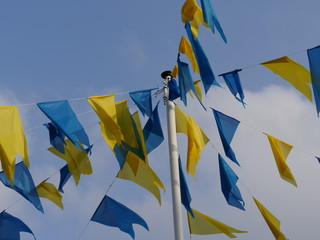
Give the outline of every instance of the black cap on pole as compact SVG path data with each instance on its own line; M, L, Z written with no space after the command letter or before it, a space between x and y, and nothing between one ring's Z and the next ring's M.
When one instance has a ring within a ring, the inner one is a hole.
M164 80L165 79L169 76L171 76L171 71L167 70L169 71L166 71L162 72L161 76Z

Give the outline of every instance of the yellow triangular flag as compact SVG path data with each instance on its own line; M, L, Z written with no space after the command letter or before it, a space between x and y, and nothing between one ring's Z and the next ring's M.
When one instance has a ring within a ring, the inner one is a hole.
M18 154L22 157L24 164L28 167L30 166L28 158L28 152L26 138L24 132L23 126L21 121L17 106L2 106L0 109L0 155L1 165L4 172L7 177L10 181L13 186L14 182L14 171L16 159L16 155Z
M195 88L197 95L200 101L202 101L202 92L201 88L199 84L201 81L202 80L196 80L198 81L194 81L193 84ZM191 90L189 90L189 93L192 98L194 97Z
M272 136L265 133L267 136L270 143L271 148L277 165L280 176L286 181L287 181L297 187L297 184L291 171L286 162L287 157L293 147L293 146L278 139Z
M198 9L200 9L200 8L196 2L196 0L186 0L181 9L181 18L183 23L186 23L190 21L193 21L194 18Z
M174 79L175 78L178 76L178 67L179 66L175 65L171 73L171 75Z
M270 212L256 199L253 197L254 200L258 208L266 222L273 234L276 240L286 240L286 238L282 232L280 230L280 221Z
M43 181L36 187L37 192L39 197L46 198L50 200L62 209L63 209L62 196L54 185L45 181L49 180L47 179Z
M199 71L199 67L197 62L191 45L189 41L183 36L182 37L179 46L179 52L185 54L187 54L186 55L190 61L192 65L193 69L195 73L200 73Z
M247 231L242 231L231 227L219 221L208 216L193 209L192 209L194 216L193 218L188 211L187 215L188 213L188 221L190 234L204 235L225 233L223 234L225 234L231 238L236 238L236 236L232 233L247 233Z
M312 101L312 93L311 88L309 84L311 83L311 77L310 72L301 65L293 60L286 56L284 57L283 57L266 62L262 63L261 64L276 74L280 76L291 84L307 98L311 101Z
M92 169L90 161L86 152L82 150L74 145L73 145L69 139L65 139L66 146L65 144L64 149L65 153L64 154L60 152L53 147L50 147L48 150L59 157L63 159L67 162L69 171L72 175L75 181L75 182L77 186L80 180L80 175L83 174L89 175L92 173Z

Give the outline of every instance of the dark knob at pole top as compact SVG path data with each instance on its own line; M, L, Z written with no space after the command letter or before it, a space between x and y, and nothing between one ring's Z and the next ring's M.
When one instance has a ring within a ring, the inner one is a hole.
M171 76L171 71L167 70L169 71L166 71L162 72L161 76L164 80L165 79L169 76Z

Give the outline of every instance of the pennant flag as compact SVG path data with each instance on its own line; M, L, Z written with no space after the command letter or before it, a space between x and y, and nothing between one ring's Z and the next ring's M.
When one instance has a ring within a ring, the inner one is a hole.
M143 134L145 141L147 153L148 154L162 143L164 139L164 135L163 134L159 116L158 109L159 101L158 103L152 113L152 114L146 123L143 129Z
M171 73L172 78L176 78L178 75L178 67L179 66L175 65Z
M201 81L202 80L196 80L198 81L194 81L193 84L199 100L200 100L201 103L202 101L202 92L201 88L199 84ZM193 95L191 91L189 91L189 93L191 96L192 98L193 96Z
M83 174L89 175L92 173L92 169L91 164L86 151L84 151L72 144L70 140L67 139L65 142L66 144L64 148L64 154L63 154L52 147L48 148L49 151L59 157L63 159L67 162L69 172L71 173L75 181L75 182L77 186L80 180L80 175Z
M39 197L46 198L50 200L63 210L62 196L54 185L45 181L49 180L47 179L43 181L36 187L36 189L39 196Z
M209 139L197 124L191 116L188 116L180 110L177 105L175 105L176 127L176 132L185 134L188 138L187 168L187 172L194 177L196 169L197 164L200 159L201 153L202 150L209 141Z
M114 98L114 94L111 95L97 96L88 97L87 100L98 116L100 120L100 127L102 135L104 139L109 146L112 151L116 143L120 144L122 135L121 132L119 125L117 124L116 109Z
M37 192L31 175L28 169L23 162L19 162L15 167L14 181L14 185L11 185L10 181L9 180L6 176L3 171L1 172L0 173L0 180L5 186L14 190L21 195L30 202L40 211L44 214L44 211Z
M320 158L318 157L315 158L318 160L319 164L320 162Z
M310 70L311 74L311 78L313 91L317 112L319 118L320 106L320 71L319 67L320 63L320 46L310 49L307 50L308 57Z
M219 162L220 179L221 183L221 189L225 198L227 201L229 205L233 206L242 210L246 210L244 208L244 201L238 188L236 184L238 180L238 177L231 168L225 161L220 154L218 154Z
M0 159L2 168L5 174L8 178L12 186L14 183L14 172L16 159L16 155L19 154L27 167L29 167L28 152L27 144L22 123L19 114L17 106L1 106L0 109Z
M68 165L65 165L64 167L60 169L60 179L59 186L58 188L59 192L64 193L63 188L64 186L71 176L71 174L68 169Z
M169 100L172 101L180 97L180 91L177 83L175 79L173 78L171 78L171 79L168 83L167 85L169 89Z
M137 214L122 204L107 196L105 196L102 200L94 214L91 219L91 221L97 222L107 226L116 227L122 231L128 233L134 240L135 234L133 228L133 224L138 224L140 225L149 231L147 223Z
M197 62L191 45L189 41L183 36L182 37L179 46L179 52L185 54L187 54L186 55L190 61L192 65L193 69L195 73L200 73L199 71L199 67Z
M242 103L245 108L244 98L244 94L240 80L240 78L238 72L242 70L240 69L238 69L233 71L219 75L223 77L226 84L230 91L238 101Z
M210 2L210 0L201 0L201 4L202 8L204 22L209 25L213 33L215 32L214 28L216 28L221 36L225 43L227 43L227 40L222 28L219 22L212 6Z
M65 136L61 130L54 122L52 122L44 124L47 128L49 132L50 144L56 149L62 153L64 153L64 149L65 141L64 143Z
M242 231L231 227L221 222L195 210L196 209L192 209L193 213L194 213L194 217L192 217L189 212L188 214L188 221L190 234L204 235L217 234L223 233L230 237L231 238L236 238L236 236L232 233L247 233L247 231Z
M193 218L194 216L194 215L190 206L190 204L192 200L187 183L185 176L183 172L183 170L181 162L180 155L179 156L179 173L180 185L181 199L182 203L186 209L191 215Z
M29 227L21 220L15 217L4 211L0 213L0 240L19 240L20 238L20 232L25 232L29 233L33 235L34 239L36 239L33 233Z
M297 184L292 173L290 169L286 163L287 156L288 156L293 146L278 139L272 136L265 133L264 133L268 138L278 169L281 178L297 187Z
M187 32L188 37L193 49L199 68L201 78L204 85L205 93L207 93L209 89L213 84L219 86L220 86L218 82L216 80L213 71L207 58L202 48L198 39L194 39L193 35L190 28L190 23L186 23L185 27Z
M267 68L287 81L294 87L299 91L311 102L312 102L312 95L311 88L309 84L311 84L311 78L310 73L308 70L298 63L286 56L284 57L278 58L273 60L262 63L260 64L263 66Z
M129 94L131 98L140 110L144 117L146 114L149 118L150 117L152 113L152 100L151 91L156 89L158 88L152 88L154 89L143 90L139 91L129 92Z
M70 105L66 99L61 101L57 101L37 103L37 105L44 114L53 122L55 127L59 129L74 145L83 150L86 150L78 143L82 143L88 147L90 147L89 139L83 127L77 118ZM51 142L51 136L50 139Z
M254 200L259 210L267 224L268 225L276 240L288 240L280 230L280 221L270 212L256 199L253 197Z
M216 122L221 140L225 153L227 157L238 165L240 166L232 149L230 145L236 130L240 122L239 121L224 114L214 109L212 109Z

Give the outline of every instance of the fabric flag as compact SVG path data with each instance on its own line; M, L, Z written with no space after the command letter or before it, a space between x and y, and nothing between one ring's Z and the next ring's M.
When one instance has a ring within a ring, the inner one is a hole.
M320 158L318 157L315 158L318 160L319 164L320 162Z
M191 200L192 202L192 197L191 197L187 183L183 170L181 162L180 155L179 156L179 173L180 185L181 199L182 203L186 209L191 215L193 218L194 216L194 215L190 206Z
M61 101L57 101L37 103L37 105L40 109L60 130L74 145L83 150L85 150L80 143L84 144L88 147L90 147L89 139L83 127L79 121L67 100L63 100Z
M36 189L39 196L39 197L46 198L50 200L63 210L62 196L59 192L58 190L53 184L45 182L49 179L47 179L43 181L36 187Z
M185 27L187 32L188 37L193 49L199 68L201 78L204 85L205 93L207 93L209 89L212 85L215 85L220 86L218 82L216 80L214 74L207 57L206 56L202 48L198 39L194 39L193 35L190 28L190 23L186 23Z
M29 167L28 152L27 144L22 123L19 114L17 106L1 106L0 109L0 159L2 168L5 174L8 178L12 186L14 183L14 172L16 159L16 155L19 154L27 167Z
M64 143L65 135L61 130L54 122L52 122L44 124L47 128L49 132L50 144L55 148L62 153L64 153L64 149L65 141Z
M86 151L84 151L72 144L70 140L68 139L67 138L66 143L64 150L65 152L63 155L62 153L58 151L53 147L48 148L49 151L59 157L63 159L67 162L69 171L72 175L75 181L75 182L77 186L80 180L80 175L83 174L89 175L92 173L92 169L91 164Z
M227 157L238 165L240 166L232 149L230 145L236 130L240 122L239 121L224 114L214 109L212 109L216 122L221 140L225 153Z
M152 114L146 123L143 129L143 133L145 141L147 153L148 154L162 143L164 139L164 135L163 134L159 116L158 109L159 101L158 103L152 113Z
M138 224L140 225L149 231L148 225L140 216L122 204L107 196L104 197L93 215L91 221L97 222L107 226L116 227L122 231L128 233L134 240L135 234L133 228L133 224Z
M247 233L247 231L242 231L231 227L227 225L200 212L194 209L192 209L193 213L194 213L194 217L192 217L189 212L188 214L188 221L190 234L204 235L217 234L223 233L230 237L231 238L236 238L236 236L232 233Z
M225 43L227 43L227 40L222 28L219 22L212 6L210 2L210 0L201 0L201 4L203 15L204 22L209 25L213 33L215 32L214 28L216 28L221 36Z
M287 239L284 235L280 230L280 221L270 212L256 199L253 197L254 200L259 210L267 224L268 225L276 240L285 240Z
M317 112L319 118L320 106L320 71L319 67L320 63L320 46L310 49L307 50L308 57L310 70L311 74L311 78L313 91Z
M278 58L273 60L262 63L260 64L263 66L267 68L287 81L294 87L299 91L311 102L312 102L312 95L311 88L309 84L311 84L311 79L310 72L304 67L298 63L286 56L284 57Z
M0 181L6 186L14 190L21 195L30 202L40 211L44 214L44 211L38 195L31 175L28 169L23 162L19 162L15 167L14 181L14 185L11 185L10 181L9 180L6 176L3 171L1 172L0 173Z
M154 89L143 90L131 92L129 92L129 94L131 98L140 110L144 117L146 114L149 118L150 117L152 113L152 100L151 91L156 89L158 88L152 88Z
M297 187L297 184L292 173L290 169L286 163L286 160L293 146L278 139L272 136L265 133L264 133L268 138L278 169L281 178Z
M196 59L191 45L189 41L183 36L182 37L179 46L179 52L185 54L187 54L186 55L190 61L192 65L193 69L195 73L200 73L198 64Z
M201 81L202 80L196 80L198 81L194 81L193 84L196 92L198 96L198 98L200 101L201 103L202 101L202 92L201 88L199 84ZM193 95L191 91L189 91L189 93L191 96L192 98L193 96Z
M62 168L60 170L60 179L59 186L58 188L59 192L64 193L63 188L64 186L71 176L71 174L68 169L68 164L66 165Z
M25 232L29 233L33 235L34 239L36 239L33 233L29 227L21 220L15 217L4 211L0 213L0 240L20 240L20 232Z
M220 179L221 183L221 189L225 198L227 201L229 205L233 206L242 210L246 210L244 208L244 201L238 188L236 184L238 180L238 177L231 168L225 161L220 154L218 154L219 162Z
M238 71L239 73L241 70L242 69L238 69L233 71L219 75L223 77L226 84L230 91L238 101L242 103L245 108L244 98L244 94L241 83Z
M171 72L171 76L172 78L176 78L178 75L178 67L176 64Z
M104 139L109 146L112 151L115 145L116 144L120 144L122 135L121 132L119 125L117 124L116 109L114 97L114 94L111 95L97 96L88 97L87 100L98 116L100 121L100 127L102 135Z
M169 100L172 101L180 97L180 92L179 87L175 79L173 78L171 78L170 82L169 80L167 87L168 85L169 91Z
M175 104L176 127L177 133L182 133L186 135L188 139L187 166L187 172L194 177L196 169L197 164L200 159L201 153L202 150L209 141L209 139L197 124L191 116L188 116L180 110L180 108Z

